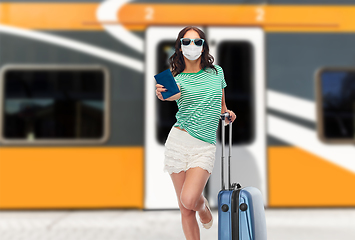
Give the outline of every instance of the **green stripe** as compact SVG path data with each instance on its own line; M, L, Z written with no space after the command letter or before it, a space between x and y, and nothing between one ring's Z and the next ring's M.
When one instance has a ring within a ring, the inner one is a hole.
M222 89L227 86L224 77L223 69L218 65L214 65L218 71L217 75L212 69L208 69L208 73L202 70L196 73L181 73L174 77L176 81L181 87L181 97L176 100L179 109L176 115L177 122L173 126L179 126L187 131L192 136L203 141L213 144L216 144L216 132L218 128L220 114L221 114Z

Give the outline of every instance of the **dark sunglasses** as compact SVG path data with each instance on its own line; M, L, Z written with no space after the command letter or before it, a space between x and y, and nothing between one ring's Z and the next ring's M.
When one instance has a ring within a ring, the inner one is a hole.
M193 39L187 38L181 38L180 40L182 45L186 46L191 45L189 44L193 41L196 46L202 46L205 40L200 38Z

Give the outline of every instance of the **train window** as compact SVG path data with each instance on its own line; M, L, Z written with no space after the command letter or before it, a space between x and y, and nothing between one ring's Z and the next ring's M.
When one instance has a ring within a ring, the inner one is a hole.
M177 105L175 101L162 101L156 98L156 102L157 116L156 120L157 132L157 140L160 144L164 144L166 140L170 130L176 121L175 114L177 113L178 109ZM170 67L168 60L175 51L174 46L175 41L162 41L157 48L158 53L157 64L157 73L164 71Z
M253 47L248 41L231 41L227 40L220 43L217 50L219 65L223 68L225 79L228 85L225 89L225 99L227 107L235 112L237 118L232 128L233 134L232 140L234 144L249 144L253 142L255 134L254 113L254 93L253 89L254 85L253 74ZM229 131L226 131L227 139L229 139ZM220 132L218 130L220 142L221 140Z
M355 143L355 68L323 68L318 71L316 80L317 102L317 117L318 123L317 125L318 135L322 141L329 143Z
M3 68L1 72L2 97L1 126L1 138L2 142L11 143L70 143L96 143L106 141L108 134L106 121L107 123L108 95L107 97L108 72L105 68L98 66L76 66L22 65L10 65Z

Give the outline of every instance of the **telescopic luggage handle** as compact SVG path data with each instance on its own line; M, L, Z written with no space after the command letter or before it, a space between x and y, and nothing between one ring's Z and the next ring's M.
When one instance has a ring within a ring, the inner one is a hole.
M221 170L222 168L221 176L222 190L225 190L224 173L224 157L225 137L225 120L226 116L227 118L229 117L229 113L227 112L222 114L221 113L222 127L222 153ZM233 188L232 187L230 179L230 162L232 146L232 123L233 122L229 121L229 130L229 147L228 166L228 188L229 190Z

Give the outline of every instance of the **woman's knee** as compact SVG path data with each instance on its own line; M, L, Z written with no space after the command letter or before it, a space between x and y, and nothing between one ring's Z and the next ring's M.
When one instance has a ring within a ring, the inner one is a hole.
M186 194L182 192L180 196L180 201L185 208L189 210L193 210L195 209L197 204L198 198L197 198L191 194L186 193Z
M189 217L187 216L193 216L191 215L195 216L195 211L190 209L188 209L181 204L180 203L180 207L179 205L180 209L181 215L185 216Z

